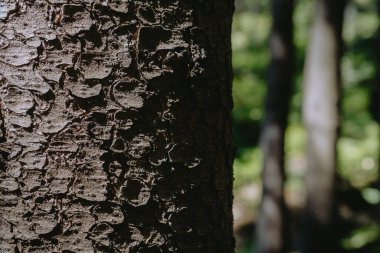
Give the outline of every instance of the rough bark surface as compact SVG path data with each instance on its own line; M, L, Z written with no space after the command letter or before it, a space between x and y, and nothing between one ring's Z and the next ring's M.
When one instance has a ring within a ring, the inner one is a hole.
M0 252L233 252L232 225L232 164L230 127L231 93L230 33L233 2L229 0L193 1L71 0L5 0L0 3L0 206Z
M305 68L303 116L308 135L307 160L306 191L307 189L306 223L304 253L312 253L329 252L334 253L338 252L338 242L336 234L334 207L336 172L336 146L339 123L339 103L341 79L340 70L340 60L342 52L342 37L341 37L345 0L330 1L326 0L316 0L313 24Z
M263 185L263 193L260 210L260 214L256 230L257 240L257 253L280 253L285 251L287 239L287 221L283 190L284 186L285 171L284 166L284 143L286 126L292 87L294 50L292 38L293 34L293 24L292 20L293 8L293 0L272 0L272 11L273 21L270 41L271 63L269 70L268 86L266 98L265 111L265 117L262 131L260 144L263 152L264 158L262 173Z

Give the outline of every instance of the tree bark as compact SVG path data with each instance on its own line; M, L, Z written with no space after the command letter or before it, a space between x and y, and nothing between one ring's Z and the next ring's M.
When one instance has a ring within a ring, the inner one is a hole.
M314 12L314 19L305 67L303 112L304 122L308 132L307 165L308 169L306 179L307 194L305 244L304 252L308 253L327 252L338 252L338 244L334 228L334 206L336 163L336 145L339 120L339 93L341 80L340 71L340 60L342 52L342 40L341 35L342 29L343 15L345 0L332 1L326 0L317 0Z
M263 193L256 233L257 237L257 253L279 253L285 251L287 241L286 236L286 214L286 210L283 191L285 174L284 165L284 141L292 87L293 75L294 48L292 39L293 35L293 25L292 21L293 11L293 0L272 0L272 10L273 20L270 41L271 61L265 107L265 117L262 130L261 139L261 147L264 157L262 173L263 185Z
M0 152L3 165L0 169L0 248L4 252L233 252L232 221L232 153L230 116L231 106L231 66L230 33L233 5L233 0L183 1L168 1L38 0L34 1L21 0L0 2L0 96L1 100L0 121Z

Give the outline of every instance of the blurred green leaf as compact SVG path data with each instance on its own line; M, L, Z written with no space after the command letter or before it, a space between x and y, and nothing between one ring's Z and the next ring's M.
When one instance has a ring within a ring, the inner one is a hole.
M369 243L370 243L380 238L380 227L377 225L370 225L363 227L354 231L346 238L341 241L342 245L345 249L357 249L362 247Z

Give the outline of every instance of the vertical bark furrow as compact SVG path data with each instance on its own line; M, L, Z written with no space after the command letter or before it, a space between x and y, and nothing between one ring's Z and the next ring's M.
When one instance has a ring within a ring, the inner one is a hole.
M7 2L0 4L0 70L1 126L0 145L9 148L0 177L0 245L8 252L232 252L231 181L231 152L229 115L231 103L230 31L233 1L198 2L188 1L111 1L21 0L16 3ZM202 9L207 6L212 20Z

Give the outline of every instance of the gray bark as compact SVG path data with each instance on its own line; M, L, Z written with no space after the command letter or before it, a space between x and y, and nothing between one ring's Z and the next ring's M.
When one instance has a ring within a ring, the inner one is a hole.
M233 0L192 1L144 1L60 0L12 1L0 2L0 96L1 100L0 121L0 252L233 252L232 223L232 153L230 121L231 99L231 72L230 31L233 8Z
M345 4L344 0L333 1L325 0L317 0L314 12L314 20L306 60L304 82L303 116L308 135L306 185L307 193L305 247L304 252L308 253L327 252L337 252L337 240L334 228L334 206L336 163L336 145L339 120L339 94L341 78L340 73L340 62L342 47L341 37L343 17L343 12Z
M266 97L265 112L265 117L262 130L260 144L263 151L264 159L262 172L263 186L263 194L260 209L260 213L256 229L257 241L257 253L279 253L285 251L287 241L286 236L287 221L283 190L284 186L285 171L284 166L284 141L292 87L294 51L292 38L293 34L293 25L292 21L293 7L293 0L272 0L272 11L273 21L270 41L271 63L269 70L268 88Z

